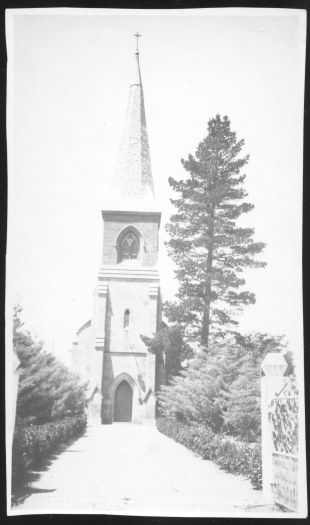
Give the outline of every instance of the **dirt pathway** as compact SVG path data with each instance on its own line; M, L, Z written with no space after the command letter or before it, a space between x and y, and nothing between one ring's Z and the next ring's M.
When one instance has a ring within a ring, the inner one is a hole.
M222 471L213 463L197 457L184 447L158 432L155 426L148 426L120 423L107 426L89 426L86 435L78 439L53 461L49 467L32 486L32 492L20 505L13 507L10 514L59 513L95 513L170 516L240 516L250 512L251 516L264 514L273 510L263 505L261 491L254 490L247 479Z

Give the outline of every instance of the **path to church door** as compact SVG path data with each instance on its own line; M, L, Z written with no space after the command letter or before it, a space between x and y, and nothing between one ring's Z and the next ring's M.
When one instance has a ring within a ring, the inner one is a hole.
M115 392L114 407L114 422L131 422L132 416L132 390L130 386L127 381L122 381L118 386Z

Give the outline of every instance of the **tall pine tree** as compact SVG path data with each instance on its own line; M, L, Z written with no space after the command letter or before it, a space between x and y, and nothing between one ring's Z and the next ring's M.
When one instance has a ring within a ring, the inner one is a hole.
M255 302L255 295L244 289L245 282L241 272L246 268L259 268L266 264L254 258L264 249L264 244L253 240L254 229L242 227L236 223L240 216L252 210L254 205L244 201L247 195L244 185L245 175L240 172L248 161L248 156L238 157L245 142L237 139L236 133L230 130L230 122L227 116L222 117L218 115L208 122L208 135L198 146L195 156L190 155L186 161L182 159L182 163L189 176L183 180L169 179L169 184L179 197L171 200L177 211L171 217L167 229L171 239L167 244L169 253L176 265L176 276L179 282L178 301L166 305L166 314L171 322L183 323L191 340L199 341L207 349L210 333L218 333L238 324L233 315L244 306Z

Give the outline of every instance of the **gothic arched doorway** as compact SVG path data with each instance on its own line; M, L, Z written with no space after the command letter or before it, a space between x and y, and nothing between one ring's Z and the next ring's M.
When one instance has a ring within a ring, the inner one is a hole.
M114 422L131 422L132 418L132 393L133 395L132 389L126 380L123 380L118 386L115 392L114 403Z

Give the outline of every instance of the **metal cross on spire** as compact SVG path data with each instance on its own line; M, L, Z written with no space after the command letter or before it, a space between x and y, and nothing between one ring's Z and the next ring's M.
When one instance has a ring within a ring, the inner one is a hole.
M134 36L136 37L136 52L139 52L138 41L138 40L142 35L137 32Z

